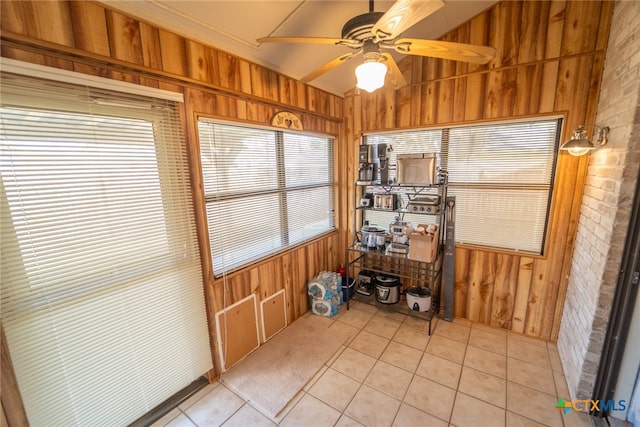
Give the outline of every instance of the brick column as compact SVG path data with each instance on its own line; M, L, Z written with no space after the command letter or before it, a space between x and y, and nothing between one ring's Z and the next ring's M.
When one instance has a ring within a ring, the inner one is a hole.
M590 154L589 164L563 314L557 344L571 396L565 398L582 399L591 397L601 354L623 250L640 163L640 32L637 27L640 20L640 1L617 1L614 9L611 30L606 55L596 123L611 128L608 145Z

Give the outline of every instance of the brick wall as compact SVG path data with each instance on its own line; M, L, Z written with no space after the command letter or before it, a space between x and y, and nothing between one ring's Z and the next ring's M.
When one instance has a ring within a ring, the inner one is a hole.
M605 63L596 121L598 125L611 127L607 146L593 152L590 157L562 320L558 340L558 348L562 362L572 399L591 398L605 335L623 250L640 163L640 33L637 28L640 17L640 1L617 1L614 10Z

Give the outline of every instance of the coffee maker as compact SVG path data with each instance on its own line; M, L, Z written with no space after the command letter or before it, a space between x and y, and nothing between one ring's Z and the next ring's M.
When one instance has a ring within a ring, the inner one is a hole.
M374 157L375 145L360 144L359 149L359 161L358 184L372 184L374 179L375 166L374 161Z
M373 145L374 149L373 160L375 164L374 169L374 175L373 179L375 184L379 184L384 185L392 183L390 178L389 169L389 154L392 150L391 144L381 143L379 144Z

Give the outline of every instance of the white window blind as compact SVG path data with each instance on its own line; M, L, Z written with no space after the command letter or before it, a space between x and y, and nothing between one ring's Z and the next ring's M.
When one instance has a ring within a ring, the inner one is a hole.
M455 127L440 129L417 130L366 135L366 140L368 144L389 143L393 146L390 163L395 165L397 154L409 153L434 152L439 153L439 166L448 171L448 194L456 196L456 243L468 244L542 255L553 186L553 175L562 123L562 119L554 118ZM392 214L374 214L372 221L385 224ZM424 217L406 215L405 220L412 222L424 222Z
M459 242L539 254L543 251L546 226L550 204L557 145L561 129L561 119L451 128L448 150L450 194L456 195L456 237Z
M334 228L333 172L333 140L329 138L283 131L234 125L200 119L199 124L199 134L210 240L214 273L217 276L288 247L315 237Z
M441 155L442 133L440 129L432 130L426 129L407 132L390 132L366 135L366 140L368 144L390 144L393 150L389 152L389 178L395 181L397 177L397 156L403 154L422 153L427 152ZM397 213L371 210L364 210L365 219L371 224L381 226L388 229L390 223L394 222ZM435 223L438 218L434 215L404 214L402 217L404 221L414 224L426 224ZM403 207L406 207L409 200L404 192L398 192L398 196ZM443 163L439 155L439 166ZM423 194L434 194L428 191Z
M0 187L2 255L2 320L22 398L31 425L124 425L132 422L212 368L200 265L184 143L175 102L18 76L2 74Z

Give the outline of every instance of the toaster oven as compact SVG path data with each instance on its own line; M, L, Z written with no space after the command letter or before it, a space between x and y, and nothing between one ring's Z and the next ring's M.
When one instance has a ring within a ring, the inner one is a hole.
M436 173L437 153L419 153L417 154L399 154L397 157L397 181L399 184L412 185L419 185L428 186L436 184Z

